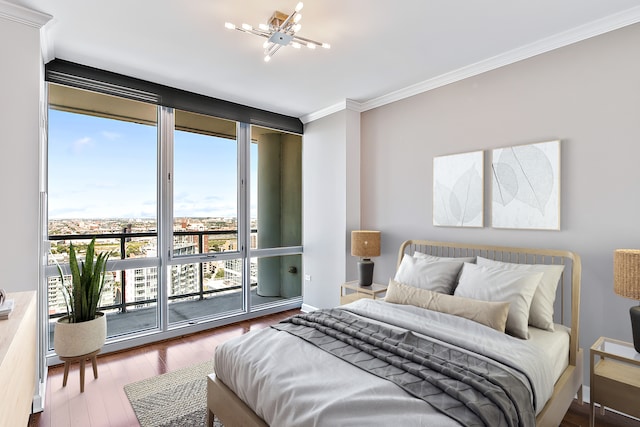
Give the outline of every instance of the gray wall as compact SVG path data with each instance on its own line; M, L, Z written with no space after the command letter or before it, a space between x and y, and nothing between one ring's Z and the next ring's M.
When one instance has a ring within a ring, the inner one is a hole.
M397 248L404 239L417 238L517 246L567 249L579 253L583 262L580 346L587 350L600 335L631 341L629 307L635 303L614 294L612 282L612 257L615 248L640 248L640 193L637 189L640 175L640 25L634 25L505 67L363 113L361 118L362 130L362 168L362 223L368 227L383 231L383 255L377 259L374 280L385 283L394 274ZM433 157L443 155L545 141L561 138L561 232L490 229L489 176L485 173L485 229L468 229L433 227L432 220Z

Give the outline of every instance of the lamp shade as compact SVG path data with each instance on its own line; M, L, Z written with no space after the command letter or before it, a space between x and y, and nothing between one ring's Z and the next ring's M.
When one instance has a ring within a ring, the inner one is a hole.
M621 296L637 300L640 300L640 250L634 249L619 249L614 251L614 292Z
M358 257L367 258L380 256L380 241L381 231L374 231L360 230L358 231L352 231L351 238L351 254Z

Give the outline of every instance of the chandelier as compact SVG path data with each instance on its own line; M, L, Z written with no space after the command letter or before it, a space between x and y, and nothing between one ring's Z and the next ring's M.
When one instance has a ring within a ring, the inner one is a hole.
M264 61L269 62L274 54L283 46L291 46L298 49L304 46L310 49L314 49L319 46L328 49L331 47L328 43L322 43L299 36L297 33L301 28L300 21L302 17L300 13L303 7L303 3L299 2L292 14L288 15L278 11L274 12L267 24L259 24L258 29L248 24L243 23L240 27L228 22L224 24L226 28L260 36L268 39L263 43L264 53Z

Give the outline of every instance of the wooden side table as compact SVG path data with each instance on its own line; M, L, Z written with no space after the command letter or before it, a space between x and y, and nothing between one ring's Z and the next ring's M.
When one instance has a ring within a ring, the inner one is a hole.
M379 299L383 297L387 290L387 285L378 284L374 283L370 286L360 286L358 280L344 283L341 286L340 304L343 305L357 300L362 298Z
M632 344L604 337L600 337L590 349L590 426L593 427L595 422L595 410L594 403L598 402L601 407L601 413L604 414L605 406L635 417L640 417L640 353L636 352Z
M93 369L94 378L97 379L98 378L97 365L97 359L96 357L100 350L93 351L94 352L80 356L68 357L64 357L60 356L59 359L64 361L63 387L65 387L67 383L69 368L72 363L79 362L80 364L80 391L84 393L85 366L86 360L91 360L92 365Z

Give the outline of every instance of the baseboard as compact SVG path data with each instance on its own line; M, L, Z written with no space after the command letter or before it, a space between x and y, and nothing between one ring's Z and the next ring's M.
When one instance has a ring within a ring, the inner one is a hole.
M301 307L301 311L306 313L318 310L318 308L310 305L306 304L303 303Z
M41 378L38 384L38 388L33 398L32 405L32 413L43 412L45 407L45 401L47 381L48 373L48 369L45 369L43 378Z

